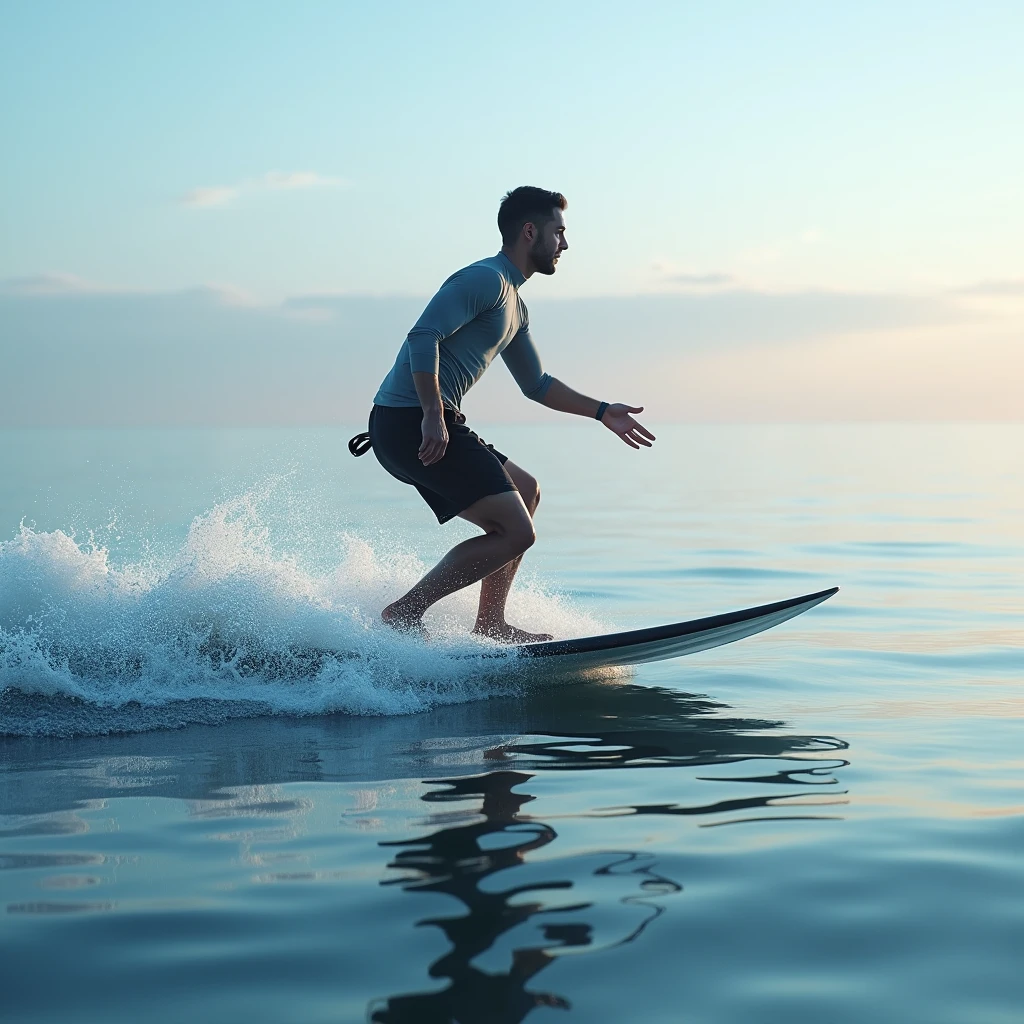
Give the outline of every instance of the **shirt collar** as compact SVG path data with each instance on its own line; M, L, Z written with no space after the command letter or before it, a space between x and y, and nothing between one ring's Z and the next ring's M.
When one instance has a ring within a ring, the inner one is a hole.
M511 282L517 289L525 283L526 278L515 264L509 259L505 253L499 250L498 257L502 259L506 265Z

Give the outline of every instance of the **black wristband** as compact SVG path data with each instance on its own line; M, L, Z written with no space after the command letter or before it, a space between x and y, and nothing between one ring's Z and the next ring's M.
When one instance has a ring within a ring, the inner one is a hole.
M600 421L607 410L610 404L606 402L600 402L595 418Z

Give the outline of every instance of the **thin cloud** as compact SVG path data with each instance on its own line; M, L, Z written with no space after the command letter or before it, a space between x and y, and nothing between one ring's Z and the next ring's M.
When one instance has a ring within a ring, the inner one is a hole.
M1024 278L1016 278L1012 279L989 280L955 290L958 294L990 297L1011 297L1024 296Z
M12 295L48 295L79 294L100 291L100 286L75 275L58 273L43 273L28 276L6 279L0 282L0 292Z
M239 190L235 188L213 186L215 187L198 187L192 190L182 198L182 205L193 207L208 207L224 205L237 197Z
M331 187L340 187L346 184L344 179L328 176L312 171L275 171L268 172L257 178L249 179L231 186L203 186L192 189L181 200L181 204L188 207L199 208L223 206L246 194L251 194L263 191L276 191Z
M698 291L740 287L741 283L733 274L720 271L696 271L684 265L661 261L652 263L651 267L657 280L656 287L660 290L667 288L672 291L678 288Z
M345 184L344 180L340 178L321 175L315 172L305 171L290 172L272 171L263 176L261 180L264 187L271 189L296 189L318 187L339 187Z
M689 287L702 288L712 288L736 284L737 280L733 275L717 272L709 273L678 273L667 276L666 282Z

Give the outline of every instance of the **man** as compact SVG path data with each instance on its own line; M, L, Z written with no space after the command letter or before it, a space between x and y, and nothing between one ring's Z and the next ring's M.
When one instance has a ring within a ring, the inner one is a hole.
M632 448L650 447L654 436L630 416L643 408L602 402L583 396L543 371L530 334L528 314L518 289L535 273L554 275L559 258L567 249L564 215L567 201L560 193L522 186L507 193L498 210L501 252L458 271L442 285L404 341L394 366L378 390L370 417L368 437L379 463L398 480L415 486L442 524L457 515L481 528L484 534L459 543L407 593L384 609L381 619L392 627L425 635L422 618L427 608L447 595L481 580L479 607L474 632L508 644L552 639L549 635L529 633L505 622L505 602L523 555L536 539L532 520L541 497L536 479L485 442L467 426L459 407L465 392L477 381L496 355L500 354L526 397L558 411L597 418ZM356 438L349 444L355 455L365 451Z

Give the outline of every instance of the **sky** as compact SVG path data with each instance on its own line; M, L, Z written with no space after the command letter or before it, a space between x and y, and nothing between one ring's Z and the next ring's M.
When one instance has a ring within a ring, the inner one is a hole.
M0 105L0 425L359 422L424 301L452 271L497 250L496 206L506 189L529 182L566 194L569 249L554 278L534 278L523 289L546 370L600 398L646 404L652 421L1017 420L1024 418L1024 134L1019 127L1024 88L1024 7L1020 3L808 2L462 3L35 3L5 4ZM466 402L476 420L546 419L550 414L517 395L496 365Z

